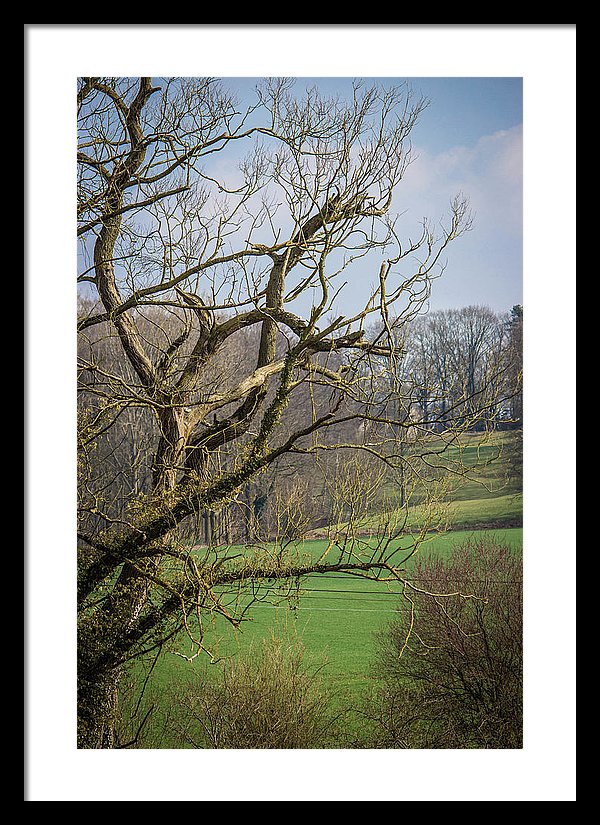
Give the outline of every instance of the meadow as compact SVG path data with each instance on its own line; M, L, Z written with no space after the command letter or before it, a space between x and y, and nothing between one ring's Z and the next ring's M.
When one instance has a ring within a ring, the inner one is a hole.
M220 615L206 619L204 644L209 652L194 657L195 649L189 639L181 635L160 655L134 667L131 673L132 692L125 706L136 710L135 719L141 719L148 708L153 707L152 733L143 747L182 747L181 742L172 736L172 730L177 714L175 696L226 658L260 652L262 640L275 636L299 640L304 648L306 667L315 671L334 692L341 706L359 706L368 687L375 649L376 634L384 629L404 603L400 582L379 582L354 575L331 573L307 578L280 592L258 586L240 598L250 608L238 631ZM509 478L506 471L511 451L498 453L496 445L484 445L495 452L496 460L481 462L481 447L473 438L471 443L461 444L461 461L471 462L473 467L482 466L483 480L465 482L455 490L449 505L449 530L428 534L416 554L403 565L408 577L415 559L430 556L446 558L453 547L485 534L522 552L522 527L513 525L522 523L522 494L519 482ZM298 554L317 560L325 551L328 543L322 537L297 543ZM410 535L397 540L400 559L403 542L410 543ZM417 507L412 518L413 527L420 522ZM504 448L511 446L511 439L503 436ZM361 541L370 542L367 535Z
M141 718L147 707L154 706L153 734L157 739L150 738L148 747L182 747L180 741L172 738L172 727L178 714L174 697L202 675L209 673L225 658L254 652L259 656L262 641L274 636L300 640L305 652L304 662L309 670L318 672L342 707L359 707L369 683L377 633L385 629L397 610L405 606L399 584L384 584L350 575L327 574L309 578L287 598L279 600L257 590L246 620L237 631L223 617L215 616L206 627L205 645L212 655L214 664L206 653L187 661L183 656L193 656L195 651L190 641L182 635L154 661L149 675L149 663L134 668L132 675L135 688L130 699L131 707L137 706L136 718ZM482 535L482 531L462 530L431 536L421 547L419 555L446 557L452 547ZM484 531L488 535L520 552L522 546L522 527ZM317 557L324 551L325 541L304 542L304 550ZM142 683L144 687L143 700L138 703Z

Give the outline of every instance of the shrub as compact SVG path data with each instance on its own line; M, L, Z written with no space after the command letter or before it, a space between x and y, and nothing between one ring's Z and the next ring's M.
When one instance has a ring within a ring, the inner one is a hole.
M300 641L272 637L263 642L259 650L251 648L247 653L223 663L180 692L177 701L179 717L183 719L179 732L186 746L195 748L308 749L328 747L335 739L336 721L331 706L331 698L317 669L311 669L304 663L304 650Z
M375 672L379 684L369 704L368 714L373 722L373 747L440 748L522 748L522 559L510 548L487 537L454 548L448 560L424 559L416 566L407 595L391 624L378 636Z

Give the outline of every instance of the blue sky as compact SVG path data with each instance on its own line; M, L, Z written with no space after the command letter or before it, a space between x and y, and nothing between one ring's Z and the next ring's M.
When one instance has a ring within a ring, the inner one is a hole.
M523 211L522 207L523 85L522 78L474 78L410 78L411 85L431 101L413 130L413 142L418 158L408 170L404 182L417 204L423 203L433 214L445 205L448 196L460 188L469 199L474 213L474 230L453 244L448 253L448 264L443 277L433 287L431 308L477 304L485 304L497 311L504 311L523 301Z
M459 192L467 197L474 217L472 230L453 242L443 254L444 273L433 281L430 299L424 311L467 306L473 304L487 306L499 313L508 312L514 305L523 303L523 85L521 77L360 77L368 85L373 82L393 87L406 82L416 97L424 97L429 103L419 116L411 135L414 158L396 192L391 211L403 213L397 228L402 239L419 237L422 219L447 223L450 202ZM368 257L347 270L348 283L336 301L336 310L350 316L365 304L376 285L378 265L373 268ZM296 77L295 90L300 95L305 86L318 86L323 95L351 95L354 78L349 76L304 77ZM254 88L260 77L225 77L223 85L238 97L241 111L256 102ZM235 153L212 156L216 176L235 176ZM308 311L305 299L294 311ZM405 264L403 275L413 274ZM155 77L155 84L161 86L161 78Z
M523 118L522 77L392 77L388 78L359 76L367 82L375 81L392 85L406 79L415 91L430 100L431 105L422 115L415 129L421 143L428 151L439 152L455 145L471 145L481 137L522 124ZM353 77L297 77L298 86L316 84L326 93L333 94L350 90ZM226 78L243 92L251 91L256 79L249 77Z
M395 207L404 214L400 226L415 237L421 219L444 220L450 201L459 191L468 197L474 217L473 229L450 245L444 258L446 266L443 276L434 282L429 308L433 310L477 304L488 306L496 312L506 312L523 301L523 84L522 77L363 77L366 82L375 81L392 85L406 80L415 94L427 98L429 105L421 114L411 136L415 157L397 191ZM352 77L296 77L298 92L305 85L316 85L326 94L343 94L351 89ZM227 85L236 88L243 100L251 93L257 77L223 78ZM363 277L357 276L346 292L347 305L341 305L347 312L353 297Z

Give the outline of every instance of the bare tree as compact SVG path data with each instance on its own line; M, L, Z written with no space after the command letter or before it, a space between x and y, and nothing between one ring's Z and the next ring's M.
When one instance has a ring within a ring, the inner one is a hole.
M507 358L509 365L509 380L514 388L511 398L510 409L510 422L516 428L523 428L523 401L522 384L523 362L523 307L519 305L514 305L505 321L508 334L507 349Z
M446 348L450 355L450 369L458 379L453 388L456 396L460 398L467 416L472 416L479 406L489 406L489 418L493 418L498 399L502 397L501 392L504 388L497 385L499 377L502 373L501 364L503 357L503 327L495 314L488 307L471 306L456 310L446 311Z
M395 348L393 331L408 323L425 304L444 249L471 225L464 198L452 202L447 225L423 223L419 238L402 240L392 210L393 195L411 158L409 137L424 103L403 86L390 89L356 83L349 100L324 98L316 87L296 96L288 79L270 79L257 84L255 103L243 110L221 82L208 78L82 78L78 84L78 208L81 272L78 279L90 302L78 319L81 361L80 441L85 482L79 537L79 747L114 747L119 679L126 661L160 647L184 628L202 651L204 613L219 612L236 626L243 617L220 594L255 580L279 581L341 569L375 577L402 577L402 558L390 540L315 562L278 554L276 565L249 547L243 556L213 547L197 557L190 548L203 514L217 512L239 500L245 488L286 455L321 462L335 453L360 450L395 473L406 458L394 449L399 427L408 426L381 396L376 376ZM96 455L113 474L133 475L114 463L144 462L143 484L98 484ZM355 272L374 286L362 302L346 313L339 310L340 290ZM133 455L111 445L115 427L128 420L138 423ZM374 338L366 335L367 324L379 317L382 332ZM299 414L294 402L299 397L311 399Z
M505 320L487 307L469 306L458 309L440 310L414 319L406 335L407 369L416 392L415 400L423 426L441 431L464 415L465 421L470 420L473 428L492 426L503 405L508 408L518 388L515 371L515 351L510 347Z
M406 748L521 748L523 739L523 599L522 560L514 550L488 537L453 548L448 558L422 560L415 566L412 581L405 583L403 598L396 618L379 634L374 673L379 681L369 713L374 746Z

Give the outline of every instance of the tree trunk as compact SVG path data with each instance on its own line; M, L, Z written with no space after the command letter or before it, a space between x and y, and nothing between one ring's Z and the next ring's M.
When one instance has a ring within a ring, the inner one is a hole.
M79 679L77 747L83 749L113 749L116 745L116 727L118 716L118 689L121 676L121 668L115 668L102 678L91 681Z
M144 573L153 574L160 564L161 556L157 554L147 559L136 568L129 564L125 564L114 587L102 610L92 617L85 616L80 620L78 630L78 748L113 748L117 746L117 729L119 704L119 685L123 671L123 659L130 647L128 638L148 598L150 583Z
M79 665L78 670L78 748L113 748L117 746L117 734L119 685L123 670L123 664L118 651L128 648L127 637L140 615L147 601L151 582L147 576L155 573L163 556L159 552L134 566L126 562L103 607L96 615L93 621L85 616L80 620L78 630ZM162 434L154 469L154 495L161 495L174 488L184 451L185 437L183 419L178 410L167 410L162 424Z

